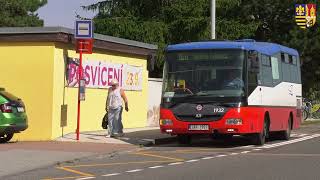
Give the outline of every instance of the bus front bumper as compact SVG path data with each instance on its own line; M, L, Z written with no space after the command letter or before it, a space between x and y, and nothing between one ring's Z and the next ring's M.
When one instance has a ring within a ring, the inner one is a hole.
M248 108L243 107L231 109L219 120L205 122L195 121L182 121L177 119L174 115L171 110L167 109L161 109L160 128L161 132L173 135L186 134L232 134L237 135L246 134L257 133L261 132L262 128L262 124L257 117L260 113L258 111L254 111L250 110L250 114ZM229 123L233 121L235 123Z

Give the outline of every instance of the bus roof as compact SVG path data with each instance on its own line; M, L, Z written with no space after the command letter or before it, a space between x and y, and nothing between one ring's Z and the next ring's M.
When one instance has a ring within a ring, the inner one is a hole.
M236 49L251 50L255 50L263 54L270 55L277 54L275 53L281 52L288 53L288 54L297 56L299 55L297 51L297 50L283 46L278 44L266 42L257 42L253 40L251 41L245 41L238 40L240 41L212 41L196 42L184 43L180 44L170 45L165 49L168 51L186 51L191 50L212 49Z

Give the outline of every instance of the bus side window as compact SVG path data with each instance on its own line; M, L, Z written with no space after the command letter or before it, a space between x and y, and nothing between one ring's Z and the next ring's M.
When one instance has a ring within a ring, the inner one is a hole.
M263 86L267 86L272 87L273 85L272 66L271 68L271 57L266 55L262 55L261 57L262 61L261 71L262 75L261 74L262 79L262 82Z
M291 60L292 59L290 63L290 73L291 77L290 79L292 83L300 83L300 79L299 76L300 76L299 72L299 68L297 64L297 60L295 56L294 56L289 55L289 59L290 61L290 56L291 56Z
M248 95L250 95L258 85L258 75L260 71L260 67L258 53L255 51L249 51L248 54Z
M296 56L292 56L290 55L292 58L292 64L297 65L297 60Z
M272 70L273 86L274 86L278 85L281 81L281 76L282 72L280 75L281 69L281 63L279 63L278 57L274 56L272 56L271 59Z
M259 64L258 53L255 51L249 51L248 56L248 63L249 71L252 72L259 73Z
M300 67L301 63L299 57L300 56L294 56L294 60L295 59L297 63L296 63L298 74L297 73L298 78L297 76L298 81L297 81L300 85L301 83L301 72Z
M285 58L285 63L290 63L289 59L289 55L286 53L284 54Z
M282 60L281 66L282 74L282 81L285 82L289 82L293 81L291 79L291 73L292 73L290 69L291 69L289 62L289 58L288 54L281 53L281 57L283 56L285 58L283 62Z
M293 61L293 56L291 55L289 55L289 62L290 64L294 64Z

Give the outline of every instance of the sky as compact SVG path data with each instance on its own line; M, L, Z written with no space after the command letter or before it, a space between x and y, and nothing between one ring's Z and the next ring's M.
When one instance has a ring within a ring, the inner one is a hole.
M102 1L100 0L48 0L48 3L37 11L38 14L40 18L44 20L44 26L61 26L70 28L74 28L74 22L76 19L76 14L78 14L83 17L90 18L94 17L95 13L90 11L90 12L85 11L80 7L84 5L89 5L99 1Z

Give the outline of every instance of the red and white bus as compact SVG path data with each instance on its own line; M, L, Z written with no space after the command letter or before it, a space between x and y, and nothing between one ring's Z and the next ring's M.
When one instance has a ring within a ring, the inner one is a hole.
M198 42L170 45L166 48L166 57L164 69L163 88L160 116L160 127L162 132L178 136L179 143L189 143L193 134L206 134L221 137L231 137L235 135L247 135L252 138L254 144L261 145L265 143L265 139L272 133L277 135L281 139L286 140L290 138L291 130L299 127L302 119L301 113L302 97L302 91L299 55L296 50L278 44L263 42L257 42L253 40L240 40L236 41L216 41Z

